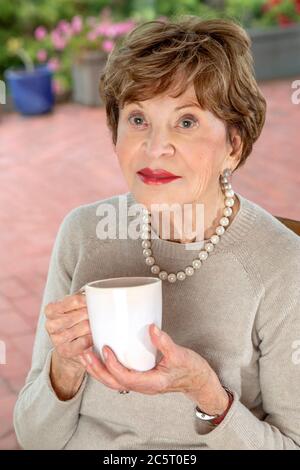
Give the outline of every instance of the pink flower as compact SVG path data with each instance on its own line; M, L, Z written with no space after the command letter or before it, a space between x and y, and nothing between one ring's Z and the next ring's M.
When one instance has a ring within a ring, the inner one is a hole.
M107 37L111 37L111 38L125 34L133 28L135 24L132 20L129 20L125 22L115 23L102 22L97 26L96 30L98 34L98 35L102 35Z
M95 31L96 31L98 35L109 36L111 32L111 24L105 23L101 23L99 24L98 24Z
M50 69L55 72L56 71L58 70L60 66L60 62L58 58L54 57L50 59L47 64Z
M78 15L72 18L71 25L73 32L74 33L76 34L81 32L83 24L82 17Z
M103 40L102 48L105 52L109 52L108 53L112 51L114 47L114 42L110 40L105 40L104 42Z
M116 35L121 35L125 34L133 28L135 24L134 23L132 20L129 20L125 22L121 22L114 25L115 26L114 30Z
M72 34L73 33L71 24L69 23L65 20L60 20L57 26L57 31L61 34L67 37L70 37Z
M51 37L52 43L55 49L60 50L64 49L66 45L66 41L65 38L63 38L57 30L53 30L51 33Z
M90 41L95 41L97 39L97 35L98 36L96 31L94 30L95 31L91 31L87 33L87 39Z
M45 62L47 58L47 51L44 49L42 49L37 52L37 58L39 62Z
M58 95L62 93L63 92L63 88L59 80L58 80L54 78L53 83L53 90L56 95Z
M34 33L35 37L38 41L42 40L46 37L47 33L46 27L40 26L36 28Z

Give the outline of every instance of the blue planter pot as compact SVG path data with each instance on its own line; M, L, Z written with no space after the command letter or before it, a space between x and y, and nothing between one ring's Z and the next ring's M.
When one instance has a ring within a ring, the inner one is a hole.
M15 107L22 115L35 115L47 113L51 111L53 107L55 99L52 84L52 71L46 66L38 66L31 72L24 70L7 70L5 73L5 77L9 86Z

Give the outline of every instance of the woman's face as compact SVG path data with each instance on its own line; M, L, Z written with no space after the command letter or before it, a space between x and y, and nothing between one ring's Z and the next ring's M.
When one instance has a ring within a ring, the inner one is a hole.
M234 169L237 165L229 161L233 149L226 136L226 129L224 123L210 112L201 108L197 101L193 84L179 98L173 98L166 94L137 103L126 104L120 111L118 127L118 135L115 149L120 165L129 188L136 200L149 208L151 204L165 203L169 204L176 203L180 204L198 202L209 204L215 199L220 190L219 177L223 169L228 168ZM168 183L156 185L145 183L137 173L144 168L157 169L162 169L181 177Z

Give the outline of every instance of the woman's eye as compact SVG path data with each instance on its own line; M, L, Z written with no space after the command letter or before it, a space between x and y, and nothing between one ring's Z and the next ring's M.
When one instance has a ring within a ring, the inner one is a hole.
M129 115L128 121L133 123L132 124L136 127L140 127L144 118L139 114ZM180 120L180 121L188 124L183 126L185 129L189 129L193 127L193 125L197 124L197 119L192 116L188 116L190 117L185 117Z
M138 120L143 120L143 118L139 115L131 115L131 117L130 115L128 119L130 123L131 121L135 126L139 127L140 123Z
M181 122L196 124L198 120L193 117L186 117L182 119L181 118ZM186 126L182 126L187 129L188 129L192 127L193 126L190 125Z

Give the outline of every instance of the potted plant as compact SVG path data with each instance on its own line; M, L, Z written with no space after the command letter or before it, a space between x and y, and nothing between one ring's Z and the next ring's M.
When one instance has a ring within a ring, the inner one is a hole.
M74 101L85 105L93 106L102 105L98 90L98 84L101 71L105 65L108 55L118 40L134 27L135 23L131 20L120 22L113 22L109 8L105 8L98 17L91 17L83 18L77 14L69 21L62 19L57 24L50 32L43 26L39 26L35 31L35 38L38 42L39 48L36 52L36 56L39 61L44 61L54 73L54 87L56 95L67 93L71 90Z
M21 39L10 39L7 44L8 49L11 54L16 54L22 61L25 67L17 69L13 68L5 70L4 76L8 84L11 94L14 106L22 115L36 115L51 112L54 104L54 96L52 82L52 72L47 65L39 65L35 66L29 54L24 47Z
M108 56L116 43L129 31L134 27L135 23L131 20L114 23L110 17L108 10L105 9L99 19L92 17L87 18L82 22L81 27L78 21L78 34L73 34L70 41L70 49L72 52L72 77L73 101L86 105L93 106L103 105L98 90L100 74L105 66Z

